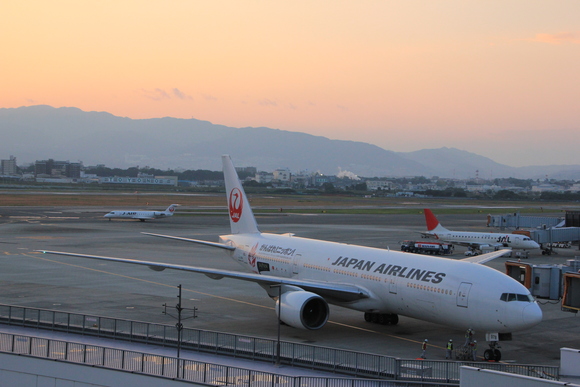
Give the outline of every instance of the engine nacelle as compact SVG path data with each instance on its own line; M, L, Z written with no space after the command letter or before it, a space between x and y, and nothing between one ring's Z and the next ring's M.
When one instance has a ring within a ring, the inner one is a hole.
M276 304L276 312L280 311L280 319L286 324L296 328L315 330L320 328L325 325L329 316L329 308L325 299L314 293L305 291L290 291L282 294L279 303L281 300L281 309Z

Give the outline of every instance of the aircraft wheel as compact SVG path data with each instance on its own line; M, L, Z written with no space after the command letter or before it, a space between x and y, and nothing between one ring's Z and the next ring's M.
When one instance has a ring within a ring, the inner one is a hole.
M387 325L389 322L389 316L386 314L381 313L380 315L379 313L378 320L379 324L383 325Z
M371 322L372 320L372 314L368 312L365 312L364 314L364 318L366 322Z
M486 349L484 352L484 358L487 362L488 361L494 360L494 355L492 350L490 349Z
M377 313L372 313L371 320L374 323L378 323L379 321L379 314Z
M496 361L500 361L501 359L501 353L498 349L494 349L493 352L494 356L494 360Z
M389 316L388 323L392 325L397 325L399 320L399 318L397 314L390 314Z

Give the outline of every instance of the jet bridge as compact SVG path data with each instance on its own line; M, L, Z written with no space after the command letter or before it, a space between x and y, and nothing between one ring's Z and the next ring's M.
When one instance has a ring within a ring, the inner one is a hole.
M542 254L549 255L554 251L550 248L554 243L580 241L580 211L566 211L566 217L550 217L522 216L518 213L511 213L503 215L488 215L487 227L496 227L502 229L514 229L513 233L527 235L542 246Z
M545 229L555 227L561 227L565 225L565 219L562 217L550 217L528 216L522 216L518 213L508 213L510 214L498 215L488 215L487 224L488 227L494 227L502 229L513 229L517 230L522 229L532 229L541 228Z
M558 228L552 228L537 230L530 230L530 237L541 245L543 248L542 254L551 254L551 249L546 249L545 246L551 246L556 243L561 242L567 242L580 241L580 227L562 227ZM580 250L580 244L579 247Z
M577 313L580 309L580 273L575 273L569 272L564 274L563 283L564 281L564 287L562 301L562 309L569 312Z
M580 310L580 257L575 257L577 258L568 260L566 265L550 265L546 264L538 265L533 265L517 261L506 261L506 274L515 279L529 289L532 295L538 298L553 300L561 300L561 307L563 311L568 311L576 313Z

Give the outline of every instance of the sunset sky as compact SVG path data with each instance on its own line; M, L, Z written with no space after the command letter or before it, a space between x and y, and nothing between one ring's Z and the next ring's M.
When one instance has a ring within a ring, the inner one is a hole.
M87 111L103 111L130 118L178 117L193 118L233 127L262 126L323 136L333 139L364 141L389 150L405 152L428 148L453 147L473 152L511 166L558 164L580 164L580 0L486 0L302 1L213 0L209 1L137 1L19 0L0 3L0 107L5 108L44 104L56 107L71 106Z

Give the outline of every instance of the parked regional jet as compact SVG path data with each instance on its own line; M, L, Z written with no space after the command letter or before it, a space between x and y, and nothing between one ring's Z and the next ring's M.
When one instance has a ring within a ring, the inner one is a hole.
M501 248L506 247L516 249L533 249L540 248L539 244L526 235L514 234L491 233L477 232L469 232L451 231L442 226L430 209L424 209L424 212L428 231L421 233L425 236L441 240L448 243L456 244L470 247L473 249L480 250L485 247Z
M282 321L293 328L318 329L324 326L329 317L329 303L364 312L365 320L385 324L397 324L400 315L463 329L469 328L494 334L495 343L501 334L529 328L541 322L543 316L539 306L526 288L514 279L496 270L480 264L505 254L505 250L459 260L297 237L292 234L272 234L260 232L248 200L229 156L222 156L231 233L220 237L217 243L180 237L145 233L149 235L197 243L223 249L247 271L231 271L146 261L50 251L42 251L47 253L143 265L155 270L173 269L201 273L213 279L229 278L257 282L277 304L277 313ZM492 348L484 353L486 358L501 358L499 350Z
M164 211L128 211L122 210L112 211L104 216L105 218L109 218L109 222L113 218L138 219L143 222L146 220L156 219L165 217L169 217L173 215L176 207L180 204L172 204Z

